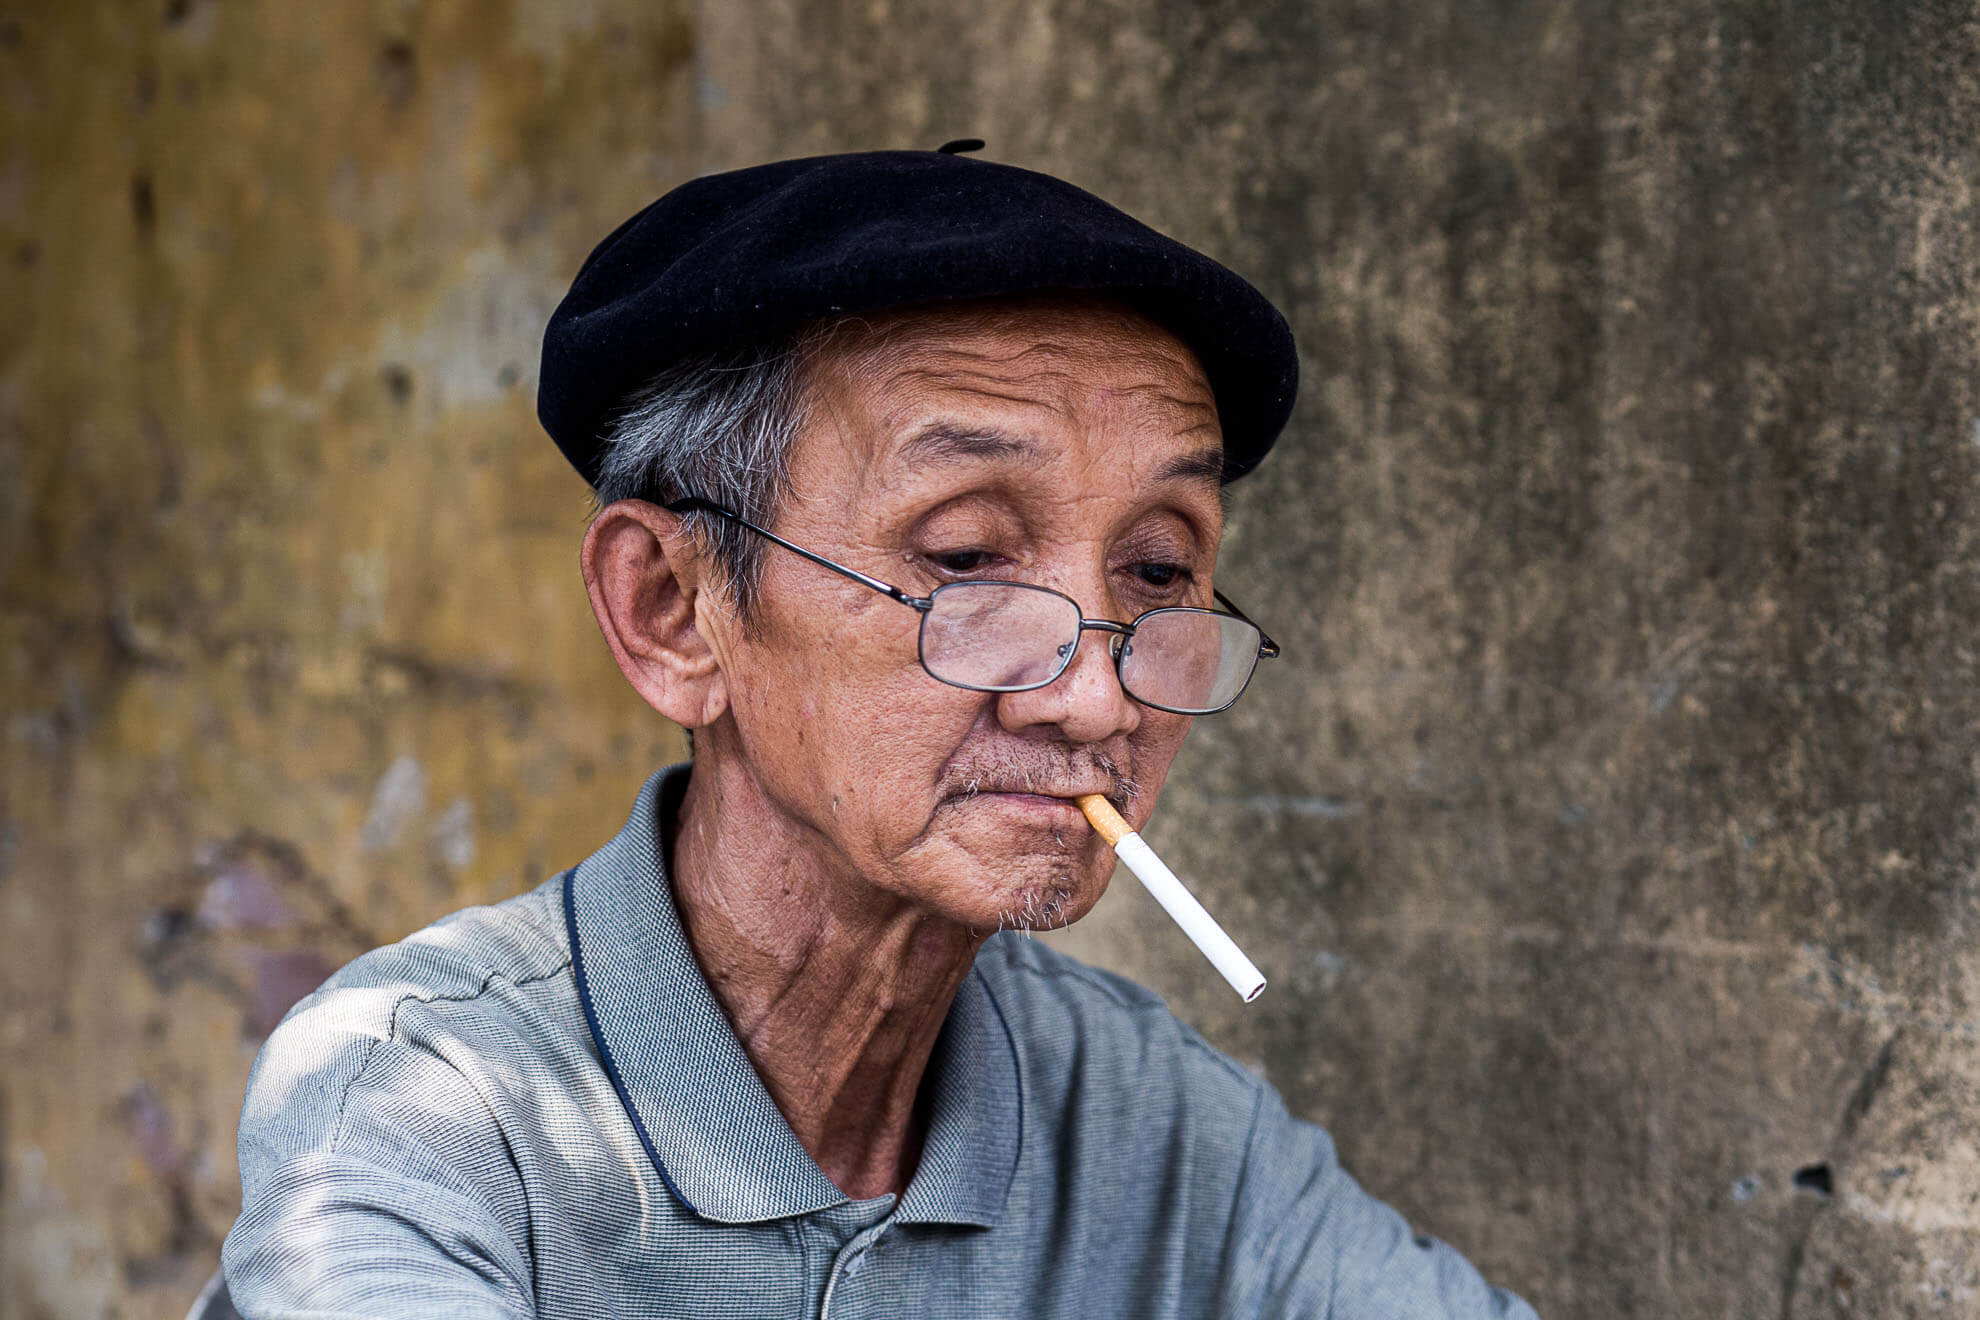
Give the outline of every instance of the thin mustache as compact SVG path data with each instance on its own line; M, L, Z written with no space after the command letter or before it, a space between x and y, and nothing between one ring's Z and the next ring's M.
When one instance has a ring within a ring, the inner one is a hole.
M1066 797L1091 784L1096 775L1108 781L1103 794L1118 807L1133 801L1141 791L1137 782L1111 759L1100 753L1086 753L1075 759L1046 762L1008 757L975 758L945 768L939 782L942 799L966 800L981 792L1032 793L1047 796Z

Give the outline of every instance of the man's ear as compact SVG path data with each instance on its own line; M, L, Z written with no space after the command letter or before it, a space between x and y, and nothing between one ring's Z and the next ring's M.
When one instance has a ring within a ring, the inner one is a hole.
M644 700L662 715L690 730L707 726L727 711L727 682L717 654L697 625L696 601L705 586L706 557L685 531L680 516L645 501L626 499L605 506L592 521L581 548L581 566L596 620L623 675Z

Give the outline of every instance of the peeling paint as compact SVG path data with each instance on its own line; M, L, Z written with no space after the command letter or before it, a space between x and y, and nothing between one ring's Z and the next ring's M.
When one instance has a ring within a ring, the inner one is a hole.
M465 798L456 798L432 825L430 839L434 853L446 866L455 871L463 871L472 865L476 849L475 820L472 802Z
M425 771L417 760L410 756L400 756L393 761L376 785L363 826L361 845L366 852L382 851L396 845L410 823L425 811L427 783Z

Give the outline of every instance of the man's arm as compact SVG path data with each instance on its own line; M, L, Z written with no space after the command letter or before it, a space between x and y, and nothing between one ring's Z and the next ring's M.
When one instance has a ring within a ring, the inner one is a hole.
M522 1182L490 1109L461 1074L429 1050L336 1029L321 1003L303 1007L269 1040L251 1078L239 1135L245 1206L222 1249L223 1266L235 1306L245 1320L411 1317L517 1320L534 1315Z
M1320 1127L1293 1118L1270 1086L1261 1087L1233 1224L1226 1315L1274 1320L1537 1320L1530 1306L1510 1294L1489 1286L1470 1263L1446 1244L1415 1234L1400 1214L1365 1191L1339 1163L1331 1140Z

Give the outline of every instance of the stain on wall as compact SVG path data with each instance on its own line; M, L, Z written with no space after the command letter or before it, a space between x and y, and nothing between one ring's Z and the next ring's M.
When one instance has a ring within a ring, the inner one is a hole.
M247 1066L274 1019L345 959L454 908L527 888L610 837L647 767L681 756L684 741L625 690L591 624L575 560L588 496L533 421L540 327L590 244L628 211L693 171L693 15L661 5L346 4L302 7L160 2L6 7L0 27L0 655L5 712L0 910L13 937L0 973L0 1095L5 1096L5 1184L0 1189L0 1314L26 1317L182 1314L239 1206L232 1137Z
M168 1315L195 1291L236 1208L231 1128L249 1060L273 1016L350 953L575 862L616 827L640 778L683 742L623 688L588 617L574 565L586 494L532 420L540 325L593 241L652 195L701 171L805 152L988 138L989 155L1077 180L1251 276L1291 314L1306 368L1300 413L1268 468L1237 487L1221 581L1286 647L1242 705L1196 731L1150 833L1273 978L1264 1000L1240 1007L1126 881L1058 944L1142 979L1331 1130L1362 1180L1552 1315L1960 1316L1980 1307L1977 650L1980 580L1979 22L1955 4L1805 5L1097 0L406 3L298 7L160 1L0 8L0 904L14 938L0 987L0 1314Z

